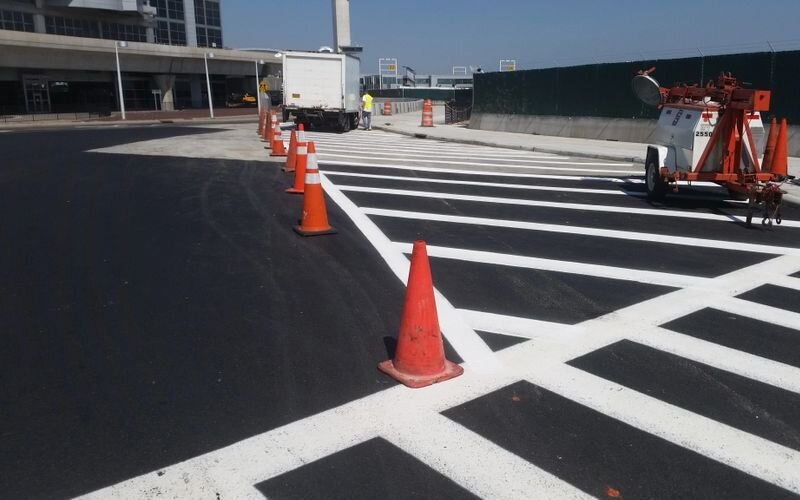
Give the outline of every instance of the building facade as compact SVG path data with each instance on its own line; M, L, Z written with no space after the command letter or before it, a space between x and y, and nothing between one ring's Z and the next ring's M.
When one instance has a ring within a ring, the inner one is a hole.
M220 0L0 0L0 29L47 34L197 47L223 47Z
M0 0L0 114L47 113L114 110L119 108L116 62L118 52L126 108L132 110L168 110L206 106L209 98L205 78L205 58L214 52L209 64L213 103L223 107L230 95L245 92L256 93L258 78L280 73L279 61L270 52L249 52L224 49L220 0Z

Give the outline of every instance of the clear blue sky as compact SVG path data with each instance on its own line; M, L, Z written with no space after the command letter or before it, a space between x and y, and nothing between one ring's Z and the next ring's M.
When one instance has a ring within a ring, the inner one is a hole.
M740 51L769 50L765 40L773 41L776 50L800 47L800 0L757 1L753 0L672 0L668 2L652 0L350 0L352 41L363 46L362 73L377 73L377 57L397 57L400 65L412 66L419 73L449 73L453 65L473 65L496 71L499 58L517 59L520 69L536 67L639 59L640 55L670 57L696 55L695 46L707 53L727 53ZM331 0L222 0L224 40L227 47L266 47L284 49L316 49L322 45L333 45Z

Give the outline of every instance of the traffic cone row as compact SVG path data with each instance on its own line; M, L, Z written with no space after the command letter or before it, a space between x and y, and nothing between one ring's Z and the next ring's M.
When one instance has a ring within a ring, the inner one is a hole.
M394 358L378 363L378 369L410 388L420 388L456 377L464 373L461 366L446 359L443 341L438 319L429 261L425 241L414 241L405 297ZM294 171L294 185L285 191L289 193L303 194L303 206L300 221L292 230L303 236L335 234L337 230L329 224L314 142L307 141L301 124L296 135L292 132L286 164L283 170ZM283 149L280 126L276 124L272 145L279 151ZM265 133L271 128L265 126Z
M433 127L433 110L430 98L423 101L422 116L422 120L421 127Z
M776 120L773 116L771 123L763 161L762 170L772 173L776 178L781 179L786 177L788 173L788 167L787 122L785 118L781 120L779 128Z

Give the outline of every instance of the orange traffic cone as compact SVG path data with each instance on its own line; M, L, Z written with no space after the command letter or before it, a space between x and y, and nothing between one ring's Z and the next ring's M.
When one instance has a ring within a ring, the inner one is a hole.
M266 122L265 120L265 127L263 140L267 143L264 149L271 149L273 140L274 132L275 125L277 124L277 116L274 110L270 110L268 117Z
M772 116L767 142L761 167L761 171L769 172L771 169L777 141L777 129L776 118Z
M383 108L383 115L392 115L392 106L390 101L384 101Z
M307 170L308 160L308 143L298 141L296 155L294 183L292 187L285 189L285 192L295 194L304 194L305 176ZM315 152L311 160L314 169L318 169L316 155Z
M294 130L290 133L289 149L286 163L282 169L282 170L287 172L291 172L295 171L296 156L297 150L297 138Z
M787 122L785 118L781 120L775 151L770 170L771 173L778 177L786 177L788 172L788 158L787 135Z
M314 144L313 142L308 142L308 163L305 176L303 207L302 215L299 226L293 226L294 231L304 236L312 236L330 234L335 234L337 230L328 224L327 215L324 198L324 192L321 184Z
M432 105L430 99L425 99L423 103L422 114L422 120L421 127L433 127L433 112Z
M283 141L281 129L280 124L276 122L273 135L272 142L272 148L270 156L277 156L281 157L287 155Z
M439 325L435 302L430 268L424 241L414 241L407 287L394 359L379 363L377 368L407 386L413 388L423 387L459 376L463 373L463 367L445 359L443 342Z

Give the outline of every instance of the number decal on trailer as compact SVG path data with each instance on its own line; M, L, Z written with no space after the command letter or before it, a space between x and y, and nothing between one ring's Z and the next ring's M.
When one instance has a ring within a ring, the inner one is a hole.
M696 137L710 137L712 136L712 132L710 131L697 131L695 134Z

